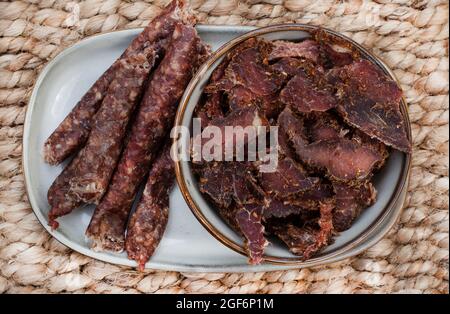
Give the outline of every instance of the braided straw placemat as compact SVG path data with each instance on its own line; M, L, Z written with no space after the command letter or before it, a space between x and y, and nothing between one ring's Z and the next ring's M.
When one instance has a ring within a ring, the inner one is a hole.
M289 22L298 22L325 26L344 33L375 52L394 70L401 83L408 101L413 130L414 149L410 188L405 209L397 226L379 243L359 256L336 264L312 269L242 274L224 273L208 274L147 271L143 273L93 260L72 251L51 238L37 221L26 198L21 167L21 139L26 105L34 82L41 68L62 49L86 36L112 30L144 26L168 2L159 0L149 1L93 0L82 1L60 0L24 0L0 3L0 293L37 292L104 292L271 293L368 293L379 292L448 293L448 230L449 226L448 201L448 88L448 0L379 0L375 1L355 0L346 1L318 0L191 0L190 5L201 23L251 25L261 26Z

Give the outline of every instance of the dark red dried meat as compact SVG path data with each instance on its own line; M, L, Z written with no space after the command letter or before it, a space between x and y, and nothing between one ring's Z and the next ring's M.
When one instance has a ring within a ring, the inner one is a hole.
M269 55L269 60L274 60L274 59L290 57L302 58L310 60L317 64L319 57L320 51L318 43L316 41L308 39L297 43L286 41L277 41L273 42L273 48Z
M344 135L348 132L348 129L345 129L345 126L341 125L337 119L329 113L318 113L316 114L312 114L306 121L308 132L309 141L314 142L326 140L335 140L345 136Z
M300 214L303 209L302 207L290 204L291 203L283 201L275 198L270 198L267 203L264 207L263 213L264 219L274 218L283 218L289 216L293 214Z
M262 223L262 217L263 207L260 205L252 205L246 205L238 209L236 213L236 218L237 224L240 229L246 240L246 246L250 264L259 264L262 260L264 252L264 248L268 245L268 243L264 236L264 227Z
M339 37L330 34L324 30L320 29L314 35L315 40L319 43L320 47L320 52L321 58L320 62L327 68L340 67L351 63L355 60L359 60L360 56L359 52L348 42Z
M313 177L309 177L305 170L298 164L288 158L286 158L278 161L277 169L273 172L260 173L261 181L260 179L261 185L265 192L274 196L280 196L287 197L290 195L310 190L317 186L319 183L319 178Z
M329 68L330 67L339 67L344 66L350 64L354 61L354 57L351 52L345 51L339 51L331 45L323 43L321 43L321 49L324 52L326 61L325 61Z
M226 70L225 76L217 84L218 88L227 91L231 90L235 85L242 85L249 89L254 93L260 96L271 95L279 89L280 85L278 76L268 71L268 67L264 64L260 50L256 47L246 49L234 56Z
M120 60L120 66L116 73L116 77L110 85L107 96L104 100L102 106L96 114L96 122L86 145L56 179L48 191L48 201L51 206L49 214L49 223L53 228L57 228L58 224L55 219L69 213L74 209L87 201L95 202L101 197L106 188L119 156L122 145L122 141L131 112L138 99L144 82L148 75L150 68L145 54L140 54L129 58Z
M300 112L325 111L335 107L337 103L332 93L328 90L320 87L304 74L300 73L293 77L287 84L280 94L280 98L283 103Z
M292 224L271 226L270 228L272 232L284 242L292 253L298 255L304 260L311 258L313 256L329 243L331 239L333 229L332 216L334 205L330 203L324 203L320 205L320 217L318 222L319 228L314 228L309 226L299 227Z
M111 181L107 192L96 209L86 233L94 241L93 246L97 249L119 251L123 250L126 224L137 189L147 173L150 163L155 157L159 148L167 137L173 122L179 100L193 73L200 47L198 44L200 41L193 27L177 23L173 34L171 43L164 58L153 74L132 125L127 145L123 152L119 163Z
M296 118L287 107L280 115L279 119L281 131L286 133L299 158L305 163L310 166L321 169L326 169L330 177L336 180L341 181L361 180L371 175L373 169L383 158L378 152L368 147L362 146L355 141L344 138L340 138L315 142L308 144L306 134L305 136L304 122L300 119Z
M338 71L341 82L340 87L343 91L340 93L341 99L336 109L348 123L358 128L371 137L375 137L387 145L392 146L397 149L409 153L411 150L411 143L407 135L405 120L400 110L400 104L402 92L396 83L383 74L375 65L370 62L365 60L361 60L344 67Z
M154 53L149 56L148 62L152 67L155 61L164 51L167 44L166 38L171 36L175 26L175 23L181 19L188 20L182 16L183 1L174 0L165 8L163 12L152 21L149 24L132 42L122 55L93 85L86 93L70 113L60 124L57 128L46 141L44 145L44 159L50 164L54 165L59 163L75 152L86 142L94 122L94 117L107 93L109 86L115 77L117 69L120 65L119 60L128 58L140 53L145 49L153 48Z
M293 58L282 58L275 63L271 65L271 69L276 72L280 73L283 77L290 78L298 74L302 74L314 76L324 75L324 71L322 67L306 60L304 60Z
M320 206L318 205L321 203L328 202L333 199L334 195L333 189L331 185L326 183L321 183L316 187L310 190L300 194L293 196L295 197L288 198L284 200L285 204L289 204L293 206L297 206L305 210L312 211L319 210Z
M340 232L348 229L356 218L360 215L361 210L373 204L376 199L376 190L370 182L365 182L355 186L351 186L340 183L333 183L333 187L335 192L336 207L333 213L333 224L336 230Z
M304 146L295 146L296 152L300 159L310 166L325 169L330 177L336 180L341 181L362 180L370 176L376 165L382 160L382 156L377 152L367 147L362 146L355 142L344 138L335 140L321 141L312 143Z
M170 152L171 142L169 141L153 165L151 170L141 199L138 204L136 211L132 215L128 227L126 236L125 247L129 258L134 259L138 264L139 269L143 270L146 263L153 254L161 239L165 230L168 221L169 207L169 192L174 182L174 164L170 156Z
M266 129L258 128L269 126L268 120L260 113L258 109L250 107L240 109L230 112L227 116L218 118L211 121L209 125L211 131L216 126L220 132L220 136L213 136L218 133L213 133L210 138L202 138L202 134L197 135L198 137L194 139L193 146L193 161L198 162L203 159L200 153L205 150L212 154L212 156L223 159L228 148L233 149L233 153L236 154L237 150L243 150L247 143L256 141L258 134L267 131ZM236 132L230 133L226 127L241 127L241 132ZM234 155L229 156L233 157Z

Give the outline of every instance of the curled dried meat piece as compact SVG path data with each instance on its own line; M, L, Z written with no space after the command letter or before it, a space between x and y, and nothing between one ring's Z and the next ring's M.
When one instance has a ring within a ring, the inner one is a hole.
M94 116L100 107L108 91L109 86L115 77L117 70L120 65L119 60L128 58L140 53L145 49L153 47L154 53L148 56L150 65L153 65L156 60L164 51L167 44L164 40L171 35L175 26L175 22L182 18L181 8L185 5L183 1L173 0L167 7L167 8L146 27L143 32L138 35L118 60L97 80L76 105L69 114L49 137L44 144L44 158L47 163L54 165L58 164L75 152L86 142L94 122Z
M307 61L294 58L282 58L275 63L270 66L272 70L282 74L282 77L290 78L298 74L313 75L319 75L319 74L323 75L324 71L322 67L313 63Z
M310 166L319 168L326 169L329 176L335 180L342 181L362 180L370 176L373 170L383 157L377 152L367 147L362 146L355 142L344 138L335 140L323 141L316 142L303 146L295 146L296 152L300 159Z
M309 141L314 142L326 140L335 140L344 137L348 133L348 129L345 129L345 126L340 123L336 118L329 113L322 113L318 114L314 114L306 121L308 132ZM312 121L309 120L312 118Z
M94 248L118 251L123 249L126 224L131 207L139 185L145 177L148 168L155 155L170 131L179 101L192 75L197 56L199 39L193 27L181 24L177 24L169 47L165 56L155 71L144 95L131 129L128 141L111 181L107 192L96 209L86 233L92 239Z
M250 174L254 169L252 163L244 162L208 162L200 171L200 177L199 188L202 193L208 195L211 200L220 208L229 208L233 200L239 204L254 203L258 197L260 192L253 182Z
M262 260L265 248L268 244L268 242L264 236L264 231L265 229L262 223L262 219L263 207L260 205L252 205L246 205L236 211L236 218L237 224L239 228L244 236L246 240L246 246L250 264L259 264Z
M223 118L224 114L222 109L221 102L223 94L223 91L215 90L205 95L206 99L205 104L196 107L195 116L201 119L203 127L209 125L210 121L219 118ZM221 79L225 75L225 71L229 61L226 57L214 70L211 75L210 81L210 85L213 85Z
M269 55L268 59L271 60L282 58L292 57L301 58L307 59L317 64L320 54L319 44L313 40L307 39L298 43L286 41L277 41L273 42L273 48Z
M264 206L263 215L264 219L275 218L282 218L287 217L293 214L300 214L303 210L303 208L299 206L293 205L288 202L286 202L279 200L275 198L270 198L269 202Z
M261 185L265 192L274 196L278 196L289 197L290 195L300 193L315 188L319 183L319 178L309 177L305 170L291 159L287 158L278 161L277 169L273 172L260 173Z
M329 68L336 67L341 67L350 64L354 61L355 58L352 53L347 50L341 51L337 50L338 46L334 48L333 47L332 45L321 43L321 49L324 53L325 57L325 62L328 66Z
M325 31L320 28L313 36L315 40L319 43L320 47L320 54L321 58L320 63L324 65L327 68L339 67L347 65L351 63L356 60L360 59L360 53L348 42L339 37L332 35Z
M270 44L261 40L251 39L246 41L231 52L226 57L218 68L224 73L219 80L215 81L213 76L210 83L205 89L206 94L216 93L220 91L224 92L228 97L230 111L237 110L250 106L253 107L258 107L267 117L274 116L279 112L278 92L285 79L284 75L272 70L266 61L267 55L271 48Z
M240 109L230 112L227 116L213 119L208 126L209 130L213 131L215 130L220 132L212 132L209 138L202 136L205 134L199 134L193 141L192 156L193 162L199 163L203 160L204 154L200 156L203 151L209 149L208 153L211 153L215 160L219 158L225 161L227 150L233 149L231 158L239 151L242 151L249 142L256 143L259 133L267 131L265 127L269 126L268 120L260 113L258 109L250 107Z
M303 261L312 257L330 242L333 230L332 213L334 205L330 203L324 203L320 205L320 217L318 223L318 229L309 226L299 227L292 224L271 226L270 228L272 232L284 242L292 253L300 256Z
M380 154L381 158L381 159L377 164L375 168L379 169L383 167L386 161L389 156L389 150L387 146L383 143L375 138L372 138L366 134L361 131L356 129L353 133L352 138L352 140L358 143L363 146L369 147L373 150L378 152Z
M199 187L201 193L208 195L214 202L218 207L223 208L227 208L231 205L233 198L233 176L231 172L226 168L224 163L219 162L215 162L211 164L211 162L204 167L200 170L200 174Z
M336 106L337 102L332 93L328 90L316 84L309 78L305 74L299 73L291 79L280 93L280 98L283 103L300 112L322 111L326 111Z
M404 118L400 110L400 104L402 92L396 83L391 80L370 62L365 60L361 60L344 67L338 71L340 80L341 98L337 109L347 123L359 129L371 137L375 137L385 144L407 153L411 152L411 143L407 135L406 127Z
M165 230L168 221L169 201L169 192L174 182L174 164L170 156L170 141L162 151L160 155L154 163L151 170L141 199L138 204L136 211L132 215L128 227L126 238L125 246L128 257L136 261L140 270L144 269L146 263L153 254L161 239Z
M110 85L107 96L95 117L96 121L85 147L77 154L68 167L57 177L48 193L48 201L52 208L49 213L49 223L55 229L58 225L54 219L69 213L84 202L94 202L98 200L106 189L122 148L122 141L129 118L141 92L142 86L150 71L150 66L147 61L147 55L143 53L120 61L120 67L117 71L116 77ZM151 49L147 52L152 53Z
M320 208L319 204L321 203L330 202L334 198L334 194L333 187L327 183L321 182L318 186L310 190L305 192L286 199L284 199L284 203L289 205L296 206L308 211L315 211Z
M267 66L263 62L262 56L258 47L253 47L244 50L240 53L234 56L226 70L225 76L217 84L218 87L223 90L228 91L236 85L242 85L249 89L254 93L261 96L267 95L271 95L279 89L279 85L278 76L269 71Z
M340 183L333 183L333 188L335 192L336 207L333 213L333 224L336 230L340 232L349 229L352 223L360 214L361 210L373 204L376 199L376 191L373 185L369 182L365 182L355 186L352 186Z
M319 142L308 143L303 121L295 116L288 107L280 115L279 120L281 131L285 133L293 147L298 157L306 164L312 167L322 169L326 169L329 176L334 179L340 181L362 180L370 176L374 168L383 158L378 152L369 147L362 146L355 141L340 137L336 139L317 141Z

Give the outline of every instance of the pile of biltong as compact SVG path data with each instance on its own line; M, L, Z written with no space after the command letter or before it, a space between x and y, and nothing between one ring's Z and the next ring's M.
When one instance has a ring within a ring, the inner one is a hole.
M406 153L411 153L411 144L400 108L402 93L398 85L371 62L365 59L350 45L319 30L308 39L298 42L276 41L271 42L253 38L241 43L225 56L222 62L213 72L195 113L204 126L216 126L222 129L227 125L247 127L257 120L262 125L278 126L278 164L275 172L260 172L257 161L227 161L197 162L193 166L202 193L214 206L226 222L244 237L250 263L255 264L262 262L268 235L275 236L287 245L290 251L304 260L311 258L330 243L334 234L349 229L361 211L376 202L376 191L371 181L374 173L382 167L388 157L390 147Z

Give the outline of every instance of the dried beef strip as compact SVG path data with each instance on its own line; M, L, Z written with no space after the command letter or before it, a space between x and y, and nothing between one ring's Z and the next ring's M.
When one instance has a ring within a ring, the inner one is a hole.
M333 233L332 213L334 206L332 203L322 203L320 206L320 217L318 221L318 229L309 226L299 227L292 224L271 226L270 228L272 232L284 242L292 253L300 256L302 260L306 260L312 257L316 254L331 241L332 231Z
M341 82L339 86L341 98L337 109L347 123L361 130L371 137L375 137L382 142L399 150L407 153L411 152L411 143L407 135L405 120L401 112L400 107L402 92L396 83L390 79L378 69L370 62L365 60L361 60L344 67L338 71L339 78Z
M332 45L321 43L322 56L324 60L323 62L326 68L341 67L352 63L357 57L352 53L347 51L338 51L339 45L334 49Z
M190 26L178 24L175 29L171 43L164 58L153 74L132 126L127 145L122 155L107 192L96 209L86 233L93 240L96 249L119 251L123 249L125 228L129 212L138 187L146 175L147 170L159 147L170 131L179 101L193 73L199 51L202 47L198 44L200 40L194 28Z
M376 165L382 160L383 156L378 152L369 147L363 146L357 142L344 138L339 138L308 143L304 123L301 119L296 118L287 107L280 115L279 120L282 126L282 131L286 133L298 157L306 164L312 167L322 169L326 169L329 176L334 179L340 181L362 180L370 176Z
M257 108L247 107L234 111L230 112L227 116L214 119L210 122L209 127L217 127L220 131L221 136L217 136L209 138L204 137L200 134L194 139L193 156L194 162L198 162L200 152L208 147L214 147L214 152L211 151L214 155L220 157L219 153L222 153L221 160L224 160L227 146L233 148L233 153L236 153L237 149L242 150L250 141L256 141L258 134L267 130L259 127L269 127L269 123L265 116L261 114ZM231 134L226 133L226 127L240 127L244 130L247 128L254 128L249 130L254 132L243 133L243 137L239 137L237 133ZM201 159L203 160L203 155Z
M263 214L264 219L275 218L282 218L287 217L294 214L299 214L304 210L302 207L290 204L289 202L285 202L281 200L279 200L275 198L271 198L264 207Z
M116 77L110 85L108 93L95 117L96 120L85 147L81 150L71 163L60 175L56 180L53 186L49 191L48 199L52 207L49 214L51 224L57 225L53 222L56 218L66 214L84 202L97 202L106 189L122 148L122 142L130 115L140 95L142 88L151 68L147 61L147 55L143 53L120 61L121 67L117 70ZM148 53L152 53L151 49Z
M307 59L315 63L319 62L320 53L319 44L313 40L307 39L298 43L286 41L273 41L273 48L269 55L268 59L271 60L282 58L294 57Z
M145 28L143 32L136 37L122 55L94 84L86 93L69 114L49 137L44 144L44 160L50 164L56 165L78 150L86 141L93 126L94 121L93 117L100 107L107 93L109 86L115 77L118 67L120 66L119 61L140 53L145 49L153 47L154 53L149 55L149 64L153 65L156 60L163 52L166 45L163 40L171 35L173 31L175 24L180 18L183 2L174 0L168 7Z
M296 146L295 149L297 154L302 161L310 166L322 169L326 169L329 176L334 179L340 181L362 180L371 176L372 172L378 163L382 160L382 156L377 152L367 147L362 146L355 142L347 139L342 138L337 140L322 141L316 142L303 146Z
M294 58L282 58L275 63L270 66L272 70L282 74L285 78L290 78L298 74L314 75L314 73L324 73L324 70L319 66L306 60L302 60Z
M366 134L361 131L356 129L353 133L352 138L352 140L364 146L369 147L373 150L378 152L381 156L381 160L379 161L375 167L375 171L383 167L386 161L389 156L389 148L383 143L377 139L376 138L372 138Z
M284 203L290 205L299 207L307 211L317 211L320 207L320 203L329 202L334 199L334 194L333 187L327 183L321 182L318 186L310 190L305 192L283 200Z
M257 188L253 183L251 178L251 173L254 169L254 164L247 162L210 162L205 164L200 172L199 185L201 193L206 194L219 208L229 208L234 200L239 204L245 204L250 203L245 200L254 201L255 199L255 192L258 193Z
M305 123L308 133L308 137L310 142L314 142L328 140L333 140L338 139L344 137L349 131L346 127L337 120L335 116L327 112L322 113L314 113L308 116Z
M337 102L331 91L328 90L318 85L312 80L302 73L299 73L291 79L280 93L280 99L283 103L300 112L322 111L326 111L336 106Z
M262 97L272 95L278 91L281 85L280 74L270 71L270 67L265 60L265 55L268 49L269 49L267 44L261 41L256 41L256 46L247 48L238 52L236 52L226 69L225 74L221 80L206 89L207 91L222 90L229 92L238 85L243 86L259 97Z
M264 236L264 225L262 224L262 220L263 206L256 204L248 204L238 209L236 213L236 220L238 226L245 238L245 243L247 252L249 259L249 264L259 264L262 260L264 254L264 250L268 243L268 242Z
M223 91L214 90L214 91L205 95L206 99L205 103L200 106L198 105L196 109L195 116L201 119L202 125L204 127L208 126L211 120L223 117L223 111L221 106L221 102L223 94ZM220 80L224 75L228 64L225 60L215 68L211 75L210 84L213 84Z
M221 162L209 162L200 170L199 187L201 193L208 195L218 207L223 208L227 208L231 205L233 198L233 177L232 172L230 173L231 169L226 167L225 163Z
M167 224L169 211L169 192L174 182L174 164L170 156L170 151L171 143L168 142L152 166L142 197L138 204L136 211L132 215L128 227L125 244L125 246L128 257L136 261L140 270L144 269L146 263L153 254L161 239L165 230Z
M360 53L348 42L321 29L315 33L313 37L319 43L320 47L320 63L324 65L327 68L339 67L347 65L351 63L356 60L360 59Z
M335 192L336 206L335 210L333 212L333 224L336 230L340 232L349 229L352 223L359 215L362 209L367 208L375 202L376 198L376 191L373 185L369 182L365 182L355 186L350 186L345 184L333 182L333 188Z
M261 186L265 192L271 195L276 196L282 195L284 197L289 197L290 195L299 193L315 188L319 183L319 178L313 177L309 177L305 170L298 164L289 158L285 158L278 161L277 169L273 172L260 173L260 178Z

